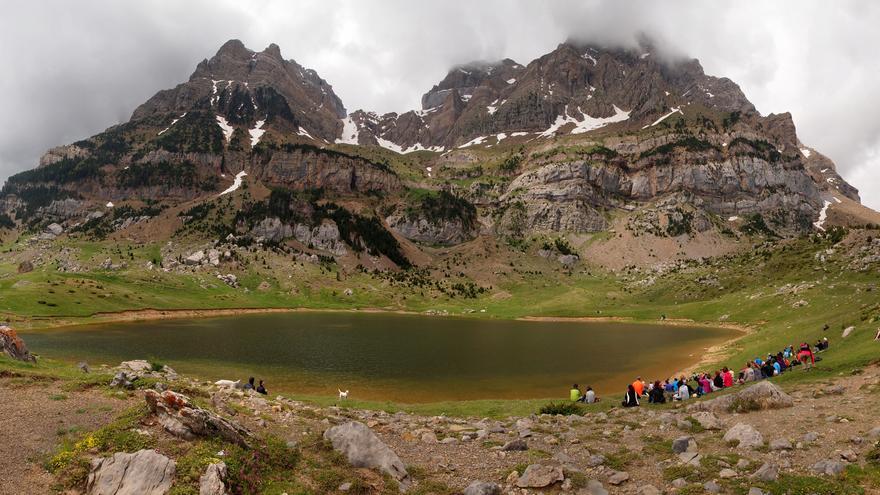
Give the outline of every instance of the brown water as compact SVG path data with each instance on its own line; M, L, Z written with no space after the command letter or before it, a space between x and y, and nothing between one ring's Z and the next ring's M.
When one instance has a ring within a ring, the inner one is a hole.
M114 365L128 359L157 359L181 372L212 380L254 377L265 380L269 391L311 395L336 395L337 389L350 390L353 398L415 403L450 400L566 397L570 384L590 385L600 393L621 392L636 375L660 379L697 361L708 347L733 337L734 331L724 329L607 322L536 322L382 314L334 313L284 313L105 324L73 328L22 332L32 350L41 355L65 360Z

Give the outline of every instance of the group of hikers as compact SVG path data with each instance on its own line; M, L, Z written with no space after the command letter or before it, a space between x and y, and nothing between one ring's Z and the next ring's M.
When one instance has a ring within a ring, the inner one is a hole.
M267 395L267 391L264 385L263 380L259 380L259 384L256 386L254 385L255 379L254 377L250 377L247 383L243 387L244 390L254 390L258 393L265 395Z
M645 382L640 375L628 386L622 403L623 407L638 407L644 397L649 403L662 404L668 401L684 401L694 396L698 397L736 385L773 377L790 370L797 366L802 366L805 372L812 370L815 362L822 359L815 354L829 349L829 340L825 337L812 346L805 342L798 346L790 345L775 354L769 353L765 360L758 357L746 363L734 377L734 372L726 366L716 371L693 374L688 380L685 376L669 378L663 381ZM575 402L593 403L600 400L590 386L586 392L582 394L578 385L574 384L570 392L570 401Z

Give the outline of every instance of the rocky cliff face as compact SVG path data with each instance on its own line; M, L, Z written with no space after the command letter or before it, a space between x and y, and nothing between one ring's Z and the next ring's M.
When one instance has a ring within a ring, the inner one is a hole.
M675 236L722 227L728 218L757 215L779 233L809 232L833 196L858 201L858 191L840 178L830 160L800 142L790 114L761 116L732 80L707 76L697 60L662 60L648 42L633 50L566 42L525 66L509 59L456 66L422 97L420 110L380 115L362 109L349 114L329 84L313 71L283 58L276 44L256 53L235 39L223 45L216 55L199 63L187 82L159 92L134 111L130 121L85 140L48 150L37 168L11 177L0 194L0 206L20 225L43 228L50 221L69 229L119 204L139 201L166 206L192 202L209 204L224 193L237 191L243 171L249 182L279 194L320 192L321 200L352 206L324 211L322 222L302 220L322 208L317 202L272 212L271 197L262 208L249 208L248 233L273 243L289 239L336 256L365 247L403 261L394 236L425 245L454 245L473 239L478 233L516 238L567 232L595 232L608 229L616 212L633 216L627 225ZM125 226L128 217L112 220Z

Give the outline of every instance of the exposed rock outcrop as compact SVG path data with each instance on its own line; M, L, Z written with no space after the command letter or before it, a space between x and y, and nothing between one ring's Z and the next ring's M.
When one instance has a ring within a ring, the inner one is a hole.
M194 405L189 398L184 395L171 391L159 392L152 390L145 390L145 399L150 409L155 415L166 431L176 436L189 440L199 437L219 437L245 447L249 447L252 436L251 432L242 426L223 418L212 412Z
M36 358L30 353L24 341L20 338L15 330L9 326L0 325L0 348L5 354L14 359L27 362L36 362Z
M86 486L86 494L91 495L163 495L169 492L174 480L176 465L174 461L163 455L153 450L141 450L134 453L116 453L110 457L95 459L92 463Z
M335 426L325 431L324 438L332 443L334 449L345 455L349 463L353 466L380 470L399 482L402 490L406 490L411 484L411 478L400 458L386 445L364 424L356 421L346 423Z

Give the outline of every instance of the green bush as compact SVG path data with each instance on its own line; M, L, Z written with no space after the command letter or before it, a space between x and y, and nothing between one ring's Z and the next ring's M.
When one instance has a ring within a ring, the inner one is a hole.
M583 415L583 408L577 403L573 402L552 402L545 405L539 410L539 414L558 415Z

